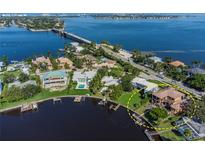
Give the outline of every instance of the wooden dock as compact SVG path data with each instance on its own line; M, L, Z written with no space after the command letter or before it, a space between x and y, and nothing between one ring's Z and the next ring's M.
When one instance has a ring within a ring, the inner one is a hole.
M109 107L110 110L118 111L117 110L120 106L120 104L114 105L116 104L111 104Z

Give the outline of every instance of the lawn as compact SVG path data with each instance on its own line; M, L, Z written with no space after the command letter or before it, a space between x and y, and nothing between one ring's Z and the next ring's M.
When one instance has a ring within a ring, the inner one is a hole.
M171 130L164 132L159 135L163 138L163 140L179 141L185 141L184 137L179 135L178 135Z
M127 106L128 101L131 96L135 91L134 89L132 92L125 92L121 95L117 101L118 102L123 105L126 106ZM132 98L129 104L129 106L131 109L135 109L137 108L133 106L135 105L133 104L140 105L141 100L140 95L139 93L136 93Z
M88 90L81 90L71 89L70 91L66 90L61 91L57 91L51 92L47 90L43 90L38 94L33 97L26 100L22 100L17 102L10 103L6 103L0 104L0 110L3 109L4 109L17 106L25 103L30 103L34 101L38 101L43 100L48 98L57 97L71 95L85 95L87 94L92 95L90 91Z

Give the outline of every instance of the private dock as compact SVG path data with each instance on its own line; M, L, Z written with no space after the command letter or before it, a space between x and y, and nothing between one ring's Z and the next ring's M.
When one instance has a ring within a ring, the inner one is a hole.
M35 102L34 104L25 104L21 106L21 112L25 112L34 110L38 109L38 106Z
M74 100L74 102L79 103L81 102L82 98L82 96L76 96Z
M120 104L114 105L116 104L111 104L109 107L110 110L118 111L117 110L120 106Z
M61 103L62 102L61 98L53 98L53 103Z
M107 99L105 98L102 98L104 99L100 101L99 100L98 105L106 105L107 103Z

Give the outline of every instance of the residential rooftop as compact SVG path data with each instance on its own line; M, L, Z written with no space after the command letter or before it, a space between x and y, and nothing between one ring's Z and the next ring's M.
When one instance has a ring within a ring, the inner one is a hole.
M166 97L170 97L174 99L185 96L186 95L178 91L174 88L170 87L163 89L157 92L153 93L153 95L161 99L165 98Z
M184 67L186 65L182 62L177 60L178 61L173 61L169 63L171 65L175 67L180 67L180 66Z
M54 70L56 71L51 71L45 72L42 76L43 79L56 78L63 78L67 76L67 74L65 70Z

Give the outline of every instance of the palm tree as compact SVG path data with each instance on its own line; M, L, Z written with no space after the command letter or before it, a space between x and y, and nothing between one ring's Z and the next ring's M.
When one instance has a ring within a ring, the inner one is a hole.
M169 63L172 61L172 57L167 56L169 57L164 57L164 62Z

